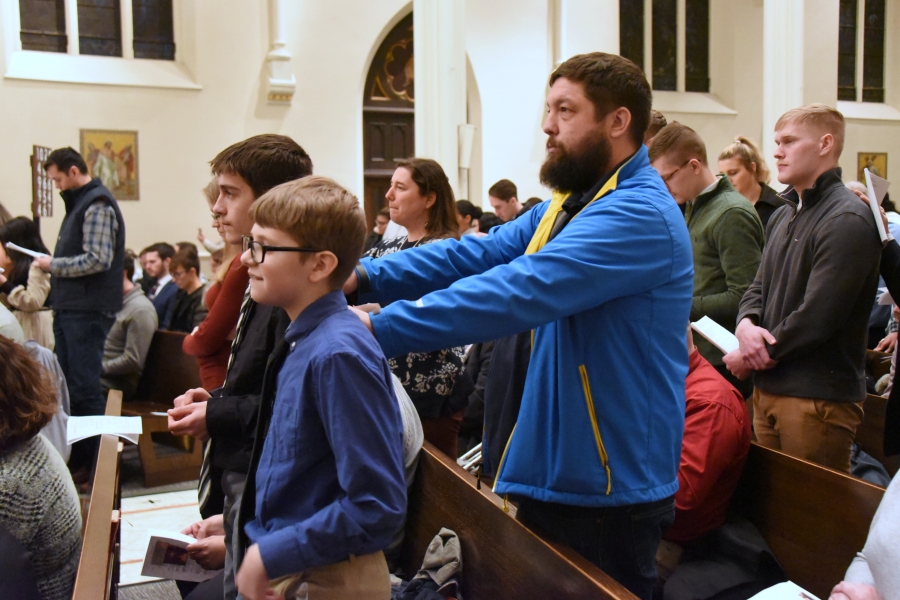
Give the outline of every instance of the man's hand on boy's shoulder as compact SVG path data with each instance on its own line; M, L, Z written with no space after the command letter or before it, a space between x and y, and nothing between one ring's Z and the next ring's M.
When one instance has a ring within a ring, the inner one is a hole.
M370 314L369 313L358 308L353 306L347 307L357 316L370 332L374 334L374 331L372 326Z
M281 597L274 590L269 589L269 579L257 544L253 544L248 550L243 560L235 581L239 592L248 600L274 600Z
M173 408L168 410L168 428L171 433L175 435L190 435L201 441L207 441L209 438L206 422L206 412L207 402L196 402L180 407Z

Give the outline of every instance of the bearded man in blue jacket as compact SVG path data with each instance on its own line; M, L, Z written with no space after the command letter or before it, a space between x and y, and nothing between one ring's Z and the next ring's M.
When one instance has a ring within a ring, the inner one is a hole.
M693 272L691 245L683 216L649 161L642 139L651 111L651 89L637 65L617 55L593 53L570 58L551 75L545 124L548 156L541 169L541 182L555 190L552 198L520 218L495 229L487 237L465 236L377 259L364 259L345 286L345 292L359 291L361 300L389 304L377 315L360 314L388 356L489 340L532 329L534 340L520 414L496 474L495 492L519 501L518 518L569 544L641 598L650 598L656 575L654 558L661 534L672 522L684 419L685 379L688 369L685 328L691 307Z

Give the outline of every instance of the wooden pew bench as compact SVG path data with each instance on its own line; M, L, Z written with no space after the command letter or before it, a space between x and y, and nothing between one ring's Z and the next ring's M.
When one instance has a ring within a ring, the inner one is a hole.
M120 543L119 532L120 489L119 484L120 460L123 443L116 435L104 434L101 438L93 486L85 519L81 555L74 588L73 600L104 600L115 596L112 591L118 586L119 547ZM106 415L120 416L122 401L121 391L113 390L109 392Z
M122 415L142 417L144 435L140 437L138 448L144 475L144 486L152 487L197 479L202 461L202 445L189 436L173 436L168 433L167 417L161 414L173 407L173 400L188 389L202 387L196 359L183 353L182 343L186 335L178 332L157 331L153 337L135 399L123 404ZM165 448L157 448L154 442L164 444Z
M884 493L884 489L866 482L758 445L753 443L744 472L732 506L746 516L760 531L790 580L822 598L827 598L833 586L841 580L854 556L863 548L872 519Z
M421 565L427 546L443 527L456 531L461 543L463 570L462 594L468 600L507 598L636 599L633 595L601 570L566 546L548 541L515 519L515 507L509 506L509 513L503 511L503 500L485 487L476 490L476 479L427 442L420 455L416 479L410 491L406 533L401 555L402 566L408 578L413 577Z
M863 406L864 414L863 421L857 431L856 438L857 445L865 452L883 464L891 476L895 475L900 467L900 456L894 456L888 457L884 455L883 446L886 413L888 399L883 397L868 394Z

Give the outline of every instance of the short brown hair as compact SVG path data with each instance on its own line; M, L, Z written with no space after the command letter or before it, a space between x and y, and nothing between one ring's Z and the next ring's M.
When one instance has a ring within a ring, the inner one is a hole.
M490 187L488 191L488 195L502 200L508 202L513 198L518 198L517 187L512 181L505 179L501 179Z
M200 275L200 266L199 257L196 249L186 246L175 253L170 262L169 269L170 273L174 271L177 267L181 267L185 272L189 272L192 267L196 274Z
M278 185L254 202L250 209L250 216L256 224L286 232L300 245L331 252L338 258L338 264L328 280L338 290L351 274L362 254L367 231L364 213L356 196L329 178L311 176Z
M643 137L649 123L652 103L652 92L649 84L640 67L631 61L618 55L596 52L571 57L560 65L551 75L549 81L550 86L561 77L584 84L586 94L595 107L595 118L599 119L604 115L620 107L626 108L631 113L631 138L639 147L643 142Z
M0 336L0 354L3 358L0 362L0 450L5 451L34 437L51 419L58 411L57 389L49 373L41 365L31 358L26 350L10 339Z
M732 158L736 159L747 169L752 171L751 165L755 165L756 180L762 184L768 184L770 180L770 172L762 155L758 148L752 141L747 138L742 136L738 136L733 143L726 147L719 155L718 161L727 160Z
M692 159L696 159L704 165L708 164L705 144L700 136L692 128L674 121L661 129L659 133L654 137L648 150L649 160L653 162L665 155L670 162L680 165Z
M824 133L830 133L835 141L836 156L840 156L843 149L845 133L845 122L843 114L834 108L820 103L815 103L788 110L778 119L775 125L776 132L789 123L796 123L812 127Z
M435 193L435 201L429 210L428 219L426 223L426 235L424 239L443 239L452 237L458 239L458 222L456 218L456 208L454 194L449 182L448 178L440 164L431 159L421 158L409 158L397 162L397 167L406 169L417 186L421 195L425 196L431 193Z
M312 174L312 161L304 149L288 136L273 134L262 134L247 139L230 146L218 154L211 162L212 172L216 175L224 173L238 175L246 182L257 198L277 185Z

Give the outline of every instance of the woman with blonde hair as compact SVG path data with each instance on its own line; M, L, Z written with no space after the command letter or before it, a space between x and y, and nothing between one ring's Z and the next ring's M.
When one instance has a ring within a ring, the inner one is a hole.
M221 387L224 381L231 346L240 312L241 305L249 280L247 268L240 263L241 248L239 244L224 243L223 256L220 267L216 271L214 280L203 299L209 311L205 319L183 342L183 351L189 355L196 356L199 364L202 385L208 392ZM217 199L219 191L214 178L203 191L211 211ZM216 229L224 241L223 231L217 214L212 213L212 227Z
M738 136L733 143L726 147L718 157L718 170L727 176L736 190L750 201L754 206L765 230L769 219L775 211L786 203L768 184L770 180L770 172L759 150L753 142L742 136Z

